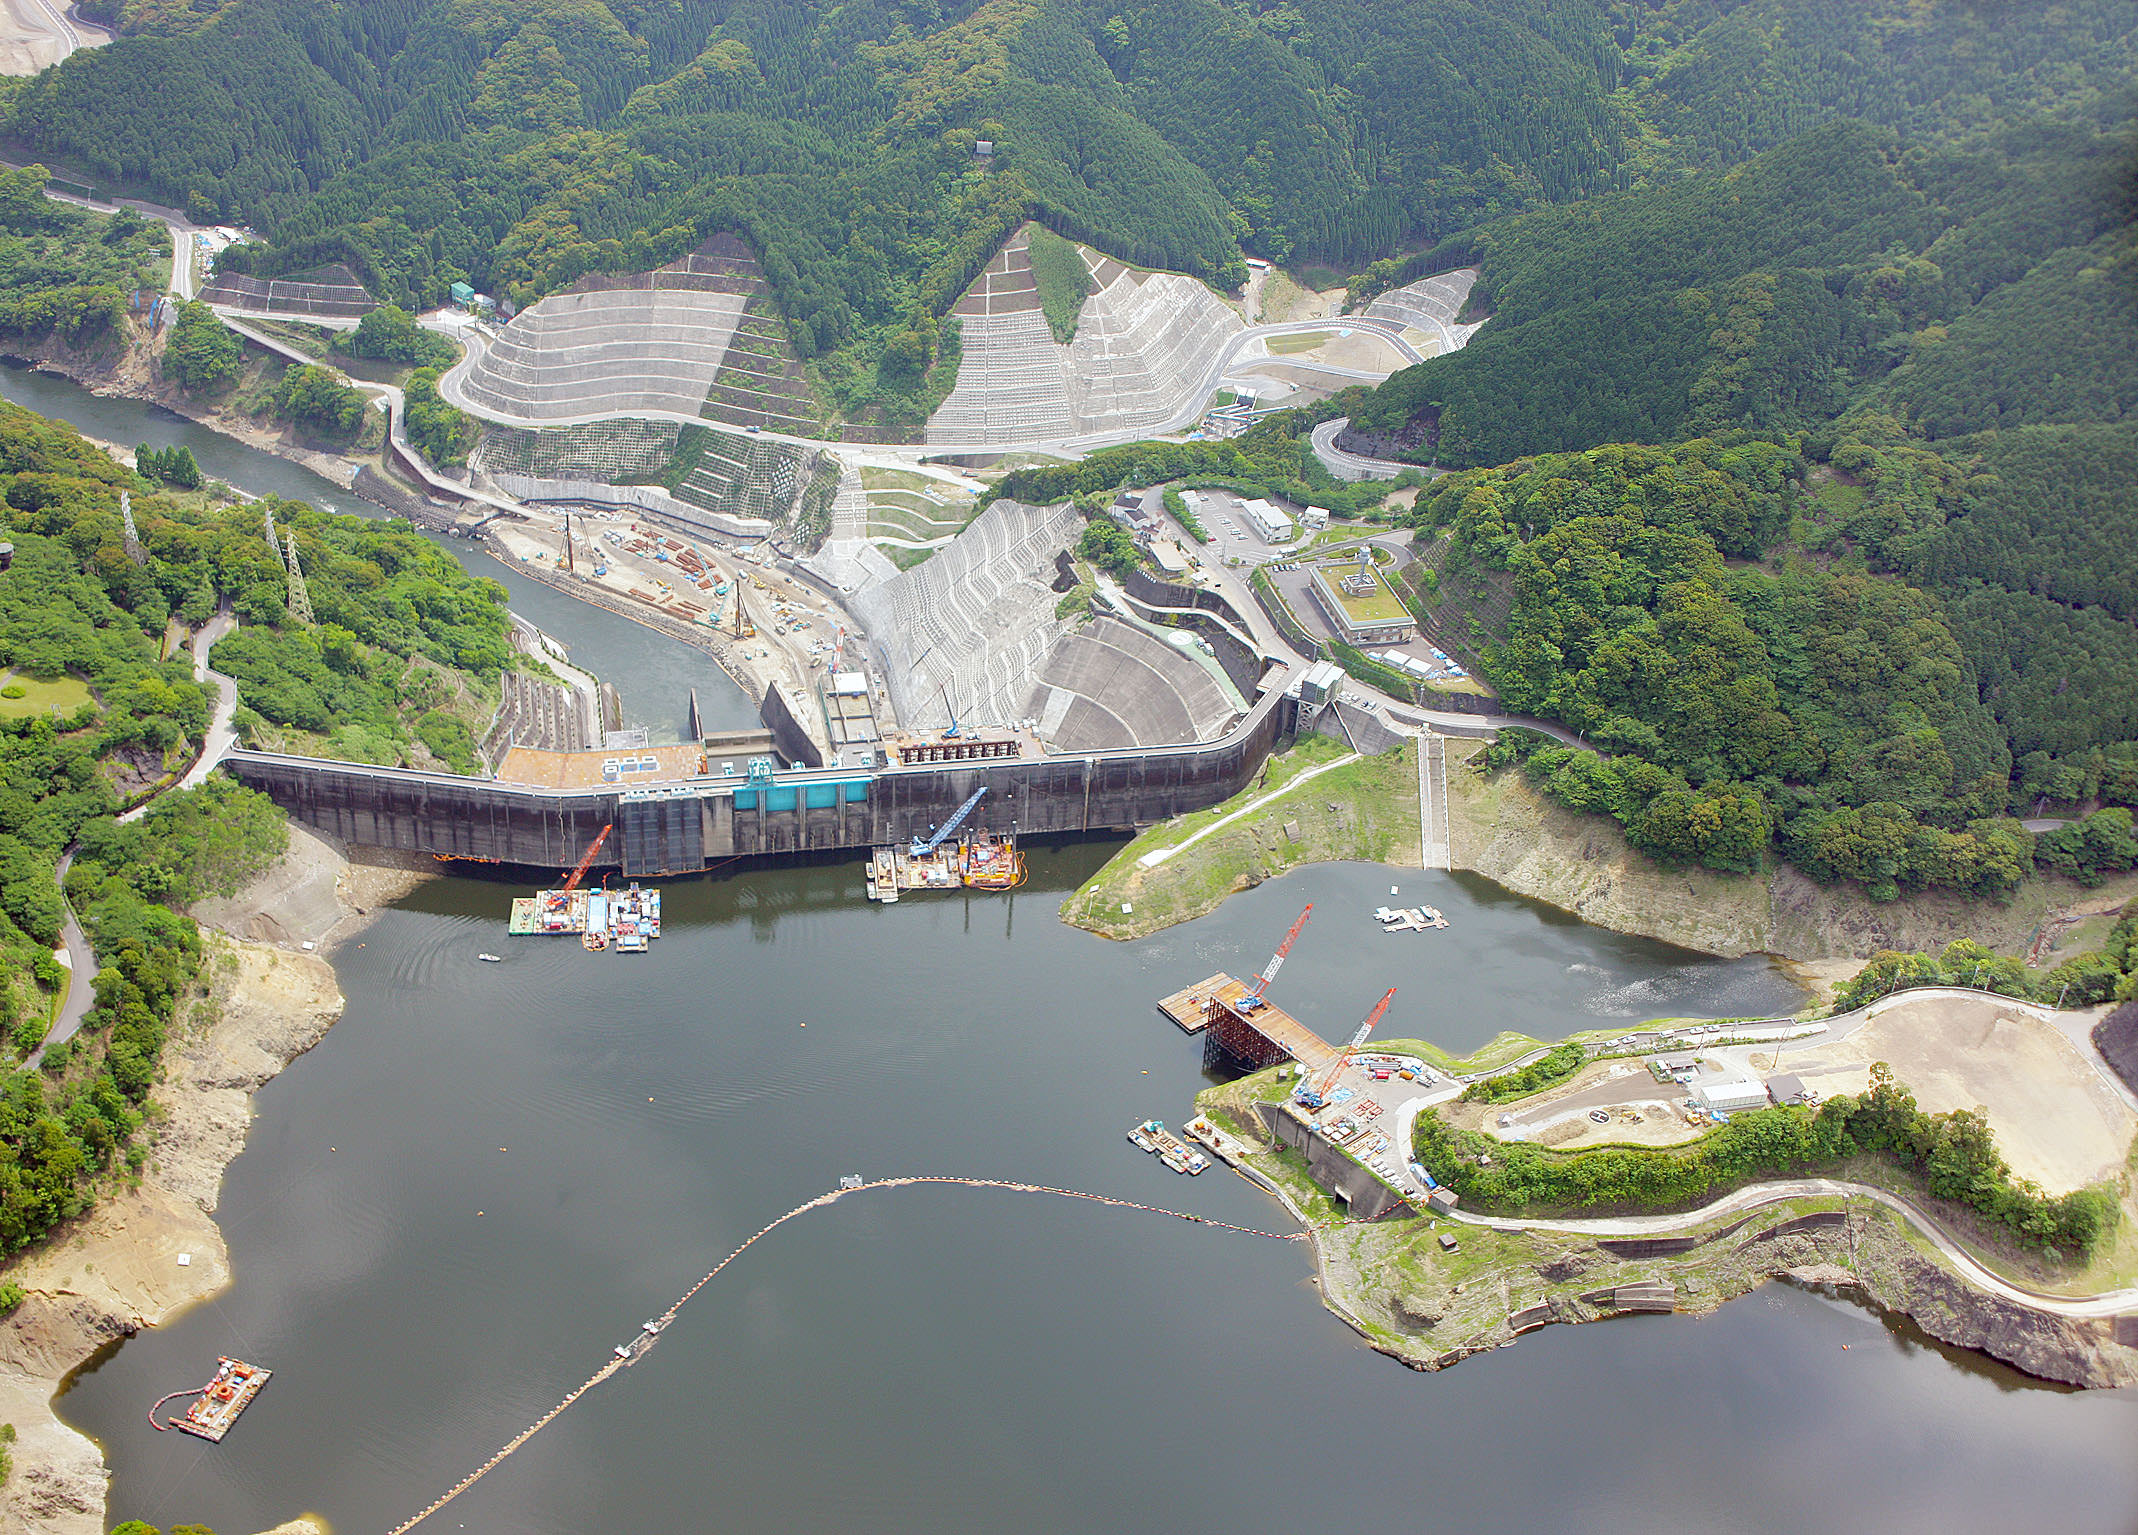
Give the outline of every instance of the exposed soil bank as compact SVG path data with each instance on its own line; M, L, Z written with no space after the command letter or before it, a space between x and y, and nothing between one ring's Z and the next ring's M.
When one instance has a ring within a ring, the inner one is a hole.
M351 863L331 843L292 825L290 853L238 897L204 904L193 913L203 923L206 995L187 1001L174 1027L154 1101L153 1152L137 1186L108 1193L88 1212L0 1270L0 1279L22 1285L27 1299L0 1327L0 1420L16 1424L15 1471L0 1496L9 1527L41 1535L99 1535L105 1528L106 1473L98 1446L58 1420L51 1403L66 1376L108 1343L167 1320L228 1287L228 1253L214 1219L224 1170L246 1143L253 1092L321 1038L343 1009L333 970L319 952L359 931L375 908L396 899L429 874L422 867ZM315 1535L323 1526L301 1520L282 1527L283 1535Z
M1545 901L1598 926L1728 958L1764 952L1792 960L1806 986L1822 996L1879 949L1935 950L1959 938L1972 938L2003 954L2023 951L2042 924L2073 910L2111 909L2138 893L2138 873L2122 875L2091 891L2059 879L2031 879L2007 904L1932 891L1876 903L1853 885L1819 886L1787 864L1753 876L1663 867L1632 849L1615 823L1549 803L1512 769L1488 776L1471 768L1484 743L1451 737L1446 743L1451 867L1485 876L1514 893ZM1171 827L1157 827L1126 848L1063 906L1064 919L1107 937L1131 940L1206 914L1231 894L1306 863L1365 858L1416 868L1419 844L1414 745L1333 775L1233 822L1156 868L1137 867L1140 854L1177 838ZM1191 820L1218 819L1267 791L1256 790Z

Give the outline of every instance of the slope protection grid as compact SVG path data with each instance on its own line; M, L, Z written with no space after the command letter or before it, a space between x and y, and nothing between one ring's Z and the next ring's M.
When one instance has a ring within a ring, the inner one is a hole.
M961 324L962 352L956 386L927 424L927 440L936 443L1013 443L1063 440L1100 433L1129 433L1161 427L1201 390L1212 364L1243 324L1229 307L1199 281L1179 274L1141 271L1079 246L1095 285L1080 311L1076 336L1067 347L1057 344L1044 318L1030 262L1030 225L1016 231L951 311Z
M338 329L350 328L368 312L381 306L351 269L339 264L295 276L261 279L237 273L219 275L200 290L200 299L214 306L246 314L319 324ZM186 238L174 230L174 239Z
M857 595L851 605L881 652L898 721L907 729L941 729L952 722L1003 727L1022 719L1035 673L1064 626L1054 616L1055 559L1069 544L1081 521L1071 504L1043 508L999 500L927 563Z
M766 288L749 250L725 235L650 273L590 276L522 311L488 347L478 350L448 384L450 401L497 419L521 423L559 421L590 415L661 411L697 416L729 356L730 346L749 306Z
M1390 320L1423 337L1437 339L1442 353L1461 349L1484 321L1458 325L1454 319L1461 310L1479 274L1476 268L1463 268L1430 277L1403 287L1389 290L1371 302L1363 312L1366 318Z

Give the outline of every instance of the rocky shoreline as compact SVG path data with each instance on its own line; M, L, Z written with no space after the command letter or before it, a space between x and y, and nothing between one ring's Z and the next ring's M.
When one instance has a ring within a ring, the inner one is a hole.
M150 1159L137 1185L104 1194L94 1208L0 1270L0 1279L22 1285L27 1298L0 1326L0 1420L15 1423L14 1470L0 1497L11 1527L38 1535L98 1535L105 1529L107 1472L98 1445L62 1422L52 1405L68 1376L103 1348L216 1295L231 1283L228 1252L214 1218L224 1170L243 1148L251 1121L251 1094L321 1039L342 1012L343 1000L326 953L361 930L373 912L433 875L415 864L351 863L339 848L294 825L288 855L235 898L205 903L192 913L203 924L205 995L187 1001L174 1028L154 1102L159 1111ZM305 1517L280 1527L279 1535L324 1535L324 1522Z
M1257 1121L1221 1088L1205 1094L1198 1106L1229 1123L1216 1144L1223 1159L1272 1195L1307 1233L1316 1261L1315 1285L1327 1308L1376 1350L1424 1372L1445 1369L1547 1325L1577 1325L1646 1310L1704 1315L1772 1280L1856 1294L1941 1343L1982 1353L2041 1380L2097 1390L2138 1385L2138 1317L2073 1319L2030 1307L1971 1284L1924 1248L1899 1215L1883 1206L1813 1197L1783 1201L1738 1217L1720 1216L1658 1241L1602 1239L1500 1223L1424 1219L1354 1222L1316 1218L1321 1200L1248 1124Z

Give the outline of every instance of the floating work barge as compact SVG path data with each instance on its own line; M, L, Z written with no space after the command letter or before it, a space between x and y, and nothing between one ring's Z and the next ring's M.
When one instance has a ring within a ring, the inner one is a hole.
M967 888L1008 891L1023 883L1026 865L1013 837L984 834L924 850L902 845L879 846L873 850L865 878L868 899L895 904L902 892L939 892Z
M272 1376L272 1371L229 1357L220 1357L216 1373L207 1385L197 1391L196 1399L183 1415L167 1422L158 1420L152 1407L151 1420L160 1430L173 1427L213 1442L220 1442Z
M1210 1165L1209 1159L1200 1152L1190 1147L1166 1129L1162 1122L1151 1118L1129 1132L1128 1139L1140 1149L1157 1155L1163 1163L1177 1173L1198 1175Z
M579 934L588 950L598 952L613 944L619 952L645 952L651 939L660 937L660 891L633 884L623 891L550 890L514 900L508 930L513 936Z
M514 936L584 933L587 929L589 891L548 890L513 900L507 931Z

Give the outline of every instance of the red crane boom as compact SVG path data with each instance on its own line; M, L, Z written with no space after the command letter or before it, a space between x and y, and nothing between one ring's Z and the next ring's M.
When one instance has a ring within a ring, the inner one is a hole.
M1311 914L1313 904L1309 903L1291 927L1266 966L1248 989L1247 995L1259 1000L1275 976Z
M567 893L575 889L584 877L613 828L613 823L604 826L589 845L561 888L562 892Z
M1385 1015L1396 989L1391 987L1352 1037L1346 1047L1347 1054L1360 1048Z

